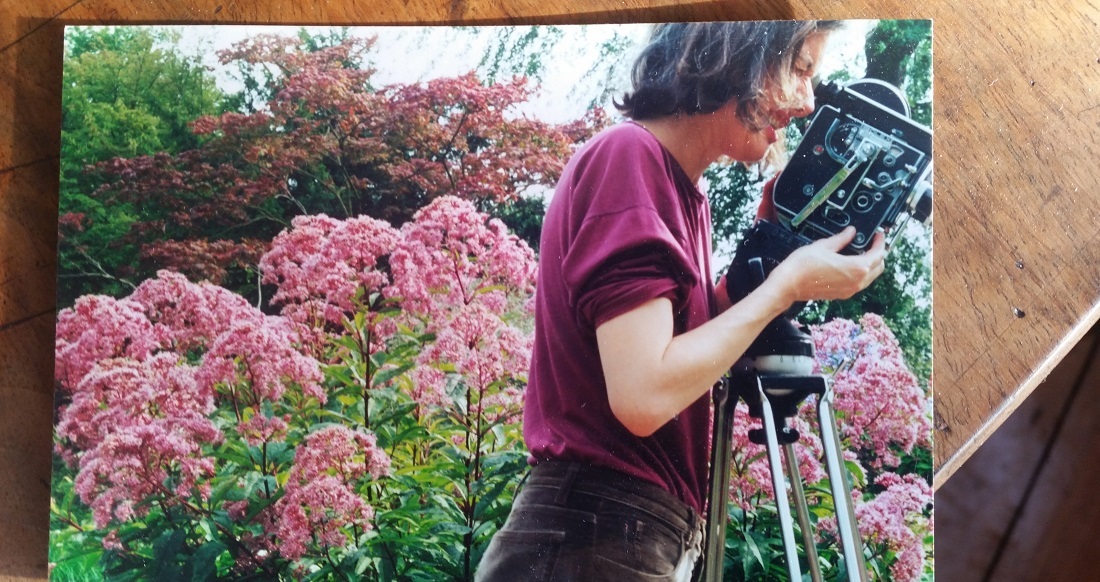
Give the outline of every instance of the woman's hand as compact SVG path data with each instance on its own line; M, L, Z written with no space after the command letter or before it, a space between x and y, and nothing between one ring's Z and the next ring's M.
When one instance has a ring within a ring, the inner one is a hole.
M885 234L877 231L870 248L861 255L852 256L839 254L854 238L856 231L854 227L849 227L836 235L816 241L795 251L777 267L768 278L769 283L780 285L791 303L818 300L846 299L869 286L883 271L885 254Z

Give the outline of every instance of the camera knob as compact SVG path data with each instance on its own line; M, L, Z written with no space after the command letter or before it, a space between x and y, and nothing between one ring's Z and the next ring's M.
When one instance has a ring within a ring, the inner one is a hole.
M925 180L920 180L914 187L909 202L909 211L913 218L926 226L930 224L930 220L933 212L933 188L931 183Z

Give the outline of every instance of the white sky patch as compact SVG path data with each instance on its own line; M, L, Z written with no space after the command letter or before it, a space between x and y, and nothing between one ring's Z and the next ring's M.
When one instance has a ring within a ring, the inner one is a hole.
M604 88L602 75L590 71L613 72L609 89L610 95L621 95L628 87L629 68L648 35L652 24L614 24L610 25L567 25L555 27L562 31L562 37L555 43L551 54L542 55L545 63L538 92L518 112L550 122L558 123L578 119ZM498 38L500 27L402 26L349 27L351 36L377 36L377 41L368 56L371 65L376 70L373 80L376 85L422 82L441 77L459 76L477 68ZM260 34L295 36L303 28L316 36L339 27L258 26L218 25L169 27L181 33L183 51L201 56L225 92L236 92L242 88L230 69L218 63L217 52L245 39ZM834 35L818 70L823 78L840 69L847 69L853 77L861 76L865 67L863 50L866 34L877 21L871 20L848 21L844 30ZM634 43L614 63L600 62L600 46L618 35ZM608 100L601 105L611 108Z

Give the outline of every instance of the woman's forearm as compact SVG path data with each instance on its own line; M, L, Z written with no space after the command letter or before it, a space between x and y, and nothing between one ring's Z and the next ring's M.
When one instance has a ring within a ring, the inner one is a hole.
M674 320L671 301L663 298L655 299L601 325L596 331L612 411L622 424L636 436L649 436L707 392L752 343L766 325L790 306L789 294L778 281L765 281L764 285L702 326L683 334L673 336Z

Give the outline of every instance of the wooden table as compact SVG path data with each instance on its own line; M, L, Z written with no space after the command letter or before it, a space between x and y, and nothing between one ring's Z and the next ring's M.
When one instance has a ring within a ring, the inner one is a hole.
M934 299L936 485L941 484L1036 387L1100 315L1100 211L1100 137L1100 5L1090 0L1041 2L913 3L896 0L807 1L761 0L699 1L651 0L438 1L360 0L239 2L235 0L144 1L134 0L1 0L0 11L0 380L0 579L40 579L45 575L50 477L52 355L62 42L65 24L150 23L284 23L289 24L599 22L726 19L839 18L934 18L936 171Z

